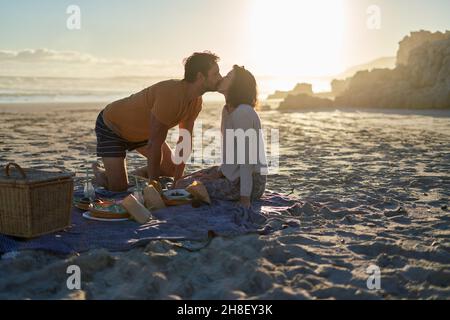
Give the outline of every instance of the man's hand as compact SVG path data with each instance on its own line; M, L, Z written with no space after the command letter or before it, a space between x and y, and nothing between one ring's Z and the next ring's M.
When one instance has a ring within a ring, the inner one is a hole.
M189 138L190 140L188 142L190 147L189 150L190 152L186 153L184 152L185 148L181 150L180 155L183 159L188 159L192 151L193 145L193 129L196 118L197 117L189 119L183 121L179 123L180 136L178 142L178 144L185 141L183 141L184 137L181 133L182 130L186 130L189 134ZM174 176L175 182L179 180L179 179L183 177L186 164L184 160L183 162L177 165L176 164Z
M185 167L185 163L184 162L175 166L174 181L175 183L183 177Z

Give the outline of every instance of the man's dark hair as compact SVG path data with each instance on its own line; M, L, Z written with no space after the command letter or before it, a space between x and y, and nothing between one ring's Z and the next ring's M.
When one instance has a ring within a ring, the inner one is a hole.
M214 64L216 64L220 59L218 56L208 51L206 51L201 53L197 52L192 55L184 60L185 72L184 80L190 83L196 82L197 75L200 71L205 77L208 77L208 72Z

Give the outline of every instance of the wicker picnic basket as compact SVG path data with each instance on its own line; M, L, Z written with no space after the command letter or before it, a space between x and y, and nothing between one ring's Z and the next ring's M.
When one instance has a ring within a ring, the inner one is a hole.
M1 168L0 173L0 233L3 234L23 238L32 238L64 229L70 225L70 220L73 191L73 173L64 173L48 172L40 170L28 169L22 169L18 164L10 163L5 168ZM13 166L15 170L11 170Z

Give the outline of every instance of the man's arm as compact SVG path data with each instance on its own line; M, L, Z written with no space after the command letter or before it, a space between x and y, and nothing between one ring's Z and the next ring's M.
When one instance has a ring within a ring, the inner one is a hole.
M162 145L166 140L169 128L161 122L152 114L150 121L150 136L147 148L148 148L150 156L148 159L148 175L150 180L158 180L160 176L160 171L162 156Z
M193 129L196 118L197 117L182 121L179 125L179 130L186 130L189 132L190 142L190 149L192 152L193 144ZM185 166L186 165L184 161L183 162L177 165L176 164L175 173L175 178L174 176L175 181L179 180L184 174ZM180 153L180 157L188 159L189 155L191 154L184 154L184 149L182 149ZM180 133L180 137L178 141L178 144L182 142L183 138Z

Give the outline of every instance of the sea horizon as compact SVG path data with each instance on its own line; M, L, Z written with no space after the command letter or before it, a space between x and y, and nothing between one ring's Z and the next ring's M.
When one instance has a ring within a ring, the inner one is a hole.
M169 76L125 76L103 77L61 77L39 76L0 76L0 103L20 103L27 102L34 103L57 102L103 102L114 101L128 96L161 81L172 79L182 79L182 76ZM259 89L259 99L264 100L271 94L278 90L292 90L297 83L311 83L315 92L321 92L330 90L329 84L331 77L317 78L302 78L288 77L262 76L257 78ZM223 100L222 94L214 93L208 93L204 95L204 101L218 102Z

